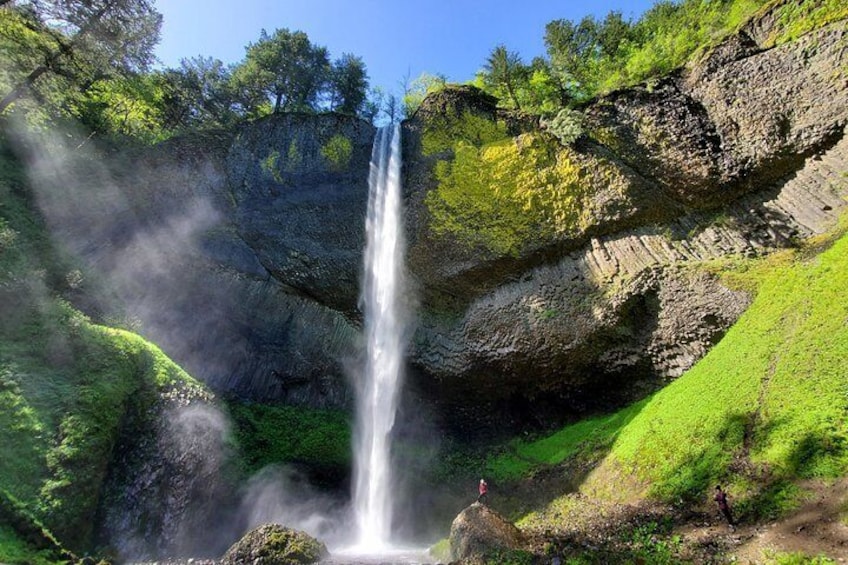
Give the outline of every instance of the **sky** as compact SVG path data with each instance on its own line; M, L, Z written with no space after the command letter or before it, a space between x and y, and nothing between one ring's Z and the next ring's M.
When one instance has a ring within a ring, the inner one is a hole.
M547 22L562 18L578 21L590 13L601 19L611 10L618 10L628 19L636 19L657 0L423 0L240 0L156 0L156 7L163 16L162 35L156 54L163 67L178 67L181 59L199 56L212 57L229 64L243 61L247 44L257 40L263 28L270 32L283 28L306 32L312 43L327 47L333 60L346 52L362 57L367 67L371 86L380 86L388 92L401 93L404 78L413 79L425 72L445 74L451 83L472 80L492 49L501 42L528 62L535 56L544 54L544 27Z

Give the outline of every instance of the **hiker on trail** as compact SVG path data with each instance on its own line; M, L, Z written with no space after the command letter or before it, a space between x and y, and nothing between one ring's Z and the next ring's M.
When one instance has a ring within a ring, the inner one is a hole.
M485 480L481 478L479 483L478 490L479 494L477 500L478 503L484 503L487 496L488 490L488 485Z
M715 487L715 491L714 499L716 502L720 511L726 519L730 527L733 528L735 524L733 519L727 498L727 494L722 490L720 484Z

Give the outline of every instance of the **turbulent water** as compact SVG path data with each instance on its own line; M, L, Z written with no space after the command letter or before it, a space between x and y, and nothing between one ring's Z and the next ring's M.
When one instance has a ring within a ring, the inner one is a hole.
M396 125L382 128L378 131L373 147L369 178L370 187L366 225L367 238L364 261L364 281L362 294L367 342L367 356L363 378L358 391L357 424L354 458L354 483L353 502L357 528L357 546L363 550L372 551L390 548L394 498L393 479L390 461L391 433L395 418L399 390L402 380L402 363L404 352L404 318L401 300L403 285L403 239L401 209L401 183L400 128Z

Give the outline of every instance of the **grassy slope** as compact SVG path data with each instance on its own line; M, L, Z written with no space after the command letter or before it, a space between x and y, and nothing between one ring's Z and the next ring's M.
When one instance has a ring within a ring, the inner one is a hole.
M54 248L44 228L26 200L25 179L18 164L8 153L0 156L0 494L7 509L22 503L26 513L7 512L0 516L0 563L40 562L47 558L22 541L20 530L34 527L33 516L54 531L60 540L78 551L88 547L101 486L127 405L139 399L138 392L200 386L153 345L131 333L94 325L57 294L79 277Z
M696 367L652 397L619 412L579 423L536 441L516 441L505 451L488 459L488 470L500 480L518 479L537 469L579 458L592 458L598 463L579 488L585 492L620 500L647 497L688 505L701 500L715 482L727 483L740 511L753 517L778 513L791 501L794 480L807 477L833 477L848 474L848 376L845 372L848 344L848 236L844 236L819 255L783 253L765 259L708 266L724 274L730 284L744 284L757 290L755 302L724 338ZM631 478L628 488L619 480L624 476Z

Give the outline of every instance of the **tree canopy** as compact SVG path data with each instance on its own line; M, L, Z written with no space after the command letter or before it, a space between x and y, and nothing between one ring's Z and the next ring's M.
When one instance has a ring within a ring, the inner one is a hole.
M361 57L346 52L332 62L327 48L312 43L304 32L279 29L269 33L263 29L257 41L246 45L244 60L232 65L204 56L183 59L179 67L151 70L162 19L151 0L0 0L0 101L0 115L15 111L36 122L67 117L75 118L94 133L126 135L145 141L155 141L187 129L228 126L277 111L336 111L375 120L382 114L385 96L369 90L367 67Z
M84 92L99 80L146 71L153 60L153 48L158 41L162 18L150 0L55 0L23 1L7 0L3 5L3 40L9 59L4 69L7 82L0 103L0 114L30 90L41 96L40 86L42 77L57 76L64 77L69 84Z

